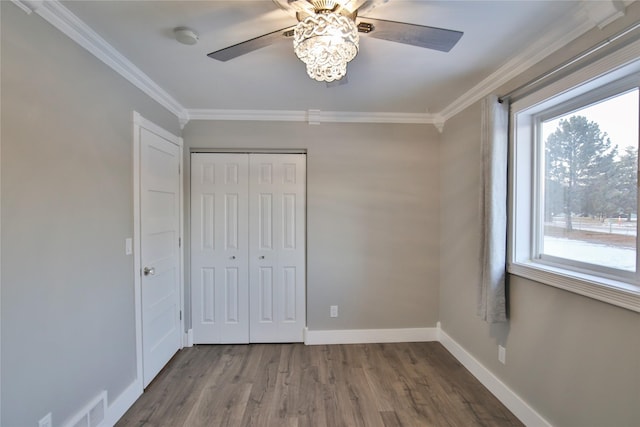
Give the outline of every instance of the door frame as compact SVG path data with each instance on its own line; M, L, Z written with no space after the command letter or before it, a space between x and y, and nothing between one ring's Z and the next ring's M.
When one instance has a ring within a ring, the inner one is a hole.
M133 265L134 287L135 338L136 344L136 374L135 383L140 395L144 390L143 381L142 330L141 253L141 220L140 191L141 173L140 132L144 129L159 136L179 147L179 168L180 172L179 181L179 238L181 243L179 249L179 306L181 311L180 322L180 350L185 346L184 267L184 194L183 139L174 135L142 116L137 112L133 110L133 216L134 220L133 235L133 253L134 261Z

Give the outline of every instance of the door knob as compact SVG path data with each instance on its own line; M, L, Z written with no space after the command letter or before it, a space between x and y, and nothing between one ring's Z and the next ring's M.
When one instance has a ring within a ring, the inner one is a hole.
M235 260L236 258L236 256L231 256L230 258L231 260Z
M153 275L155 274L155 268L151 267L144 267L143 272L144 276Z
M263 255L258 257L260 258L258 259L265 259L265 256Z

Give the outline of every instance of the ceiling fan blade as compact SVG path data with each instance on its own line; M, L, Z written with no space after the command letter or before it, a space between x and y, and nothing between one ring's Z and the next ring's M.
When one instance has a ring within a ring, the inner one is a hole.
M294 27L293 26L266 34L207 54L208 57L221 61L227 61L245 54L278 42L287 40L293 36L293 31Z
M426 26L369 18L361 18L358 27L359 31L371 37L446 52L448 52L452 49L462 36L463 32Z

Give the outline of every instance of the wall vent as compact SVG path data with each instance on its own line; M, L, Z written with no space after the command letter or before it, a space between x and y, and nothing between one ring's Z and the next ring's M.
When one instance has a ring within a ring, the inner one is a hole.
M65 427L102 427L106 416L107 396L106 389L91 401L65 424Z

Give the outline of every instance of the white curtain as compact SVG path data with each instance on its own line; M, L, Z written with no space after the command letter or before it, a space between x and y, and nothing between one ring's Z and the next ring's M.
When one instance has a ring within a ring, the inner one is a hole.
M505 288L506 272L507 197L508 128L508 102L499 103L497 96L491 95L482 100L481 146L482 154L482 180L481 203L482 234L481 257L481 278L478 296L477 312L481 318L490 323L503 322L507 320L507 314Z

